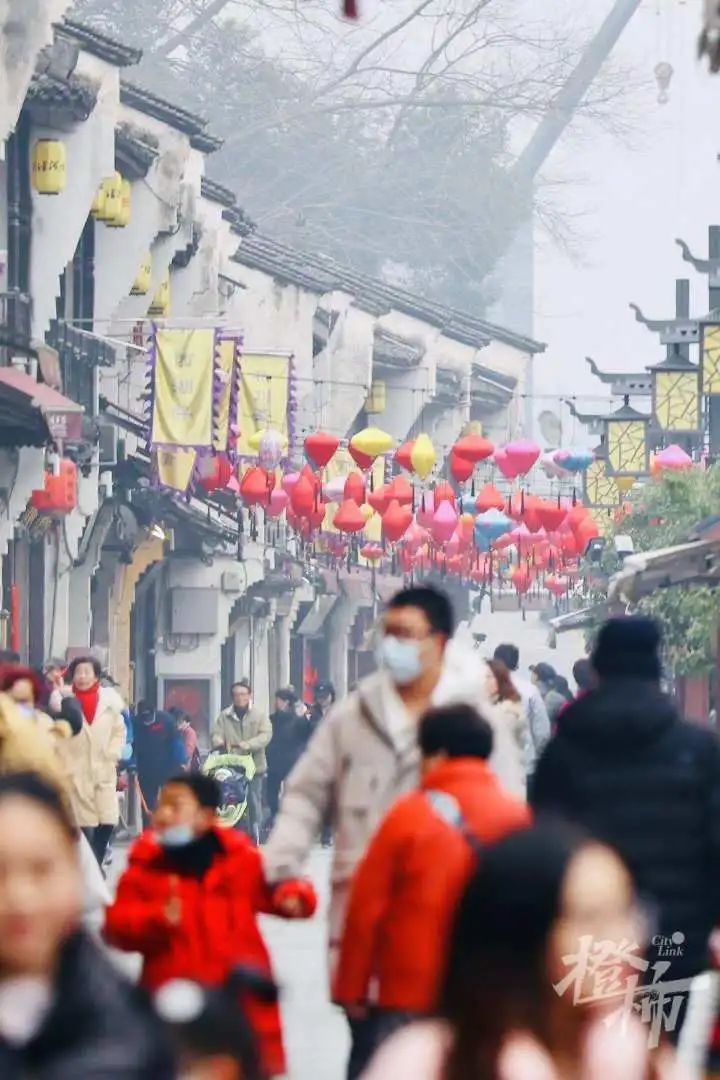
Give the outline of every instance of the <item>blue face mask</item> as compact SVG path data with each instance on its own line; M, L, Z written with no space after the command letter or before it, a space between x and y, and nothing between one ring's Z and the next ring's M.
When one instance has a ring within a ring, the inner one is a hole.
M186 846L195 840L195 834L191 826L186 824L180 824L175 826L171 826L163 830L156 830L156 837L161 846L167 848L178 848Z
M416 680L422 673L423 667L421 655L421 643L413 640L403 640L387 634L381 641L378 650L378 661L382 667L387 669L394 683L399 686L407 686Z
M18 702L17 707L18 711L24 716L30 718L34 718L35 710L33 705L26 702Z

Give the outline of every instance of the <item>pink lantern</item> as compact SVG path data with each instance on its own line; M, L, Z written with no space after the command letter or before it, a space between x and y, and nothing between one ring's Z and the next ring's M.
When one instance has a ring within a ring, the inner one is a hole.
M282 486L284 491L289 495L291 495L293 489L300 477L299 472L291 472L284 475L282 479Z
M503 476L509 480L515 479L519 474L516 464L510 459L505 448L497 448L493 457L495 464Z
M435 498L432 491L428 491L421 496L417 512L417 523L424 529L430 529L432 525L435 511Z
M281 488L276 488L271 492L268 506L266 510L267 515L272 518L277 518L286 510L289 504L290 498L287 492Z
M403 543L405 548L410 552L415 553L421 549L428 539L426 530L420 526L417 522L413 522L408 529L405 535Z
M655 455L653 463L656 471L662 471L666 470L675 471L681 471L691 468L693 464L691 457L678 444L672 444Z
M523 439L509 443L504 449L506 457L514 469L516 476L526 475L538 460L541 452L540 446L532 441Z
M436 542L441 544L446 543L450 540L454 533L458 523L458 516L452 504L446 501L440 503L433 517L431 528L432 535Z
M568 579L564 577L556 575L547 575L544 582L545 588L555 596L559 597L568 591L569 584Z

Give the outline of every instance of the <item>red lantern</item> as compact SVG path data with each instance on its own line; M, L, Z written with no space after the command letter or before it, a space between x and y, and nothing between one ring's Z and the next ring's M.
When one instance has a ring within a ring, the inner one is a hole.
M240 484L240 494L247 506L268 505L274 485L274 476L258 465L246 469Z
M366 522L359 506L352 499L346 499L335 514L333 520L333 526L342 532L353 533L360 532L365 528Z
M569 581L566 578L554 575L548 575L545 579L544 584L546 589L552 594L558 598L568 591Z
M367 495L367 503L378 513L382 516L387 509L390 501L388 485L384 485Z
M540 446L528 440L520 440L508 444L504 449L505 457L516 476L525 475L533 466L539 458L541 451Z
M458 455L454 449L450 454L449 461L449 466L452 477L458 483L466 482L472 476L474 469L474 464L472 460Z
M413 486L407 478L402 476L397 476L386 488L387 498L388 502L394 499L398 501L402 506L408 505L412 505L414 498Z
M373 562L380 561L384 555L384 551L381 545L371 543L367 543L360 548L359 554L368 561Z
M303 472L290 493L290 499L293 512L299 517L307 517L312 513L315 507L317 495L315 487L310 481Z
M396 542L400 540L409 528L413 520L413 515L410 508L401 506L397 500L392 500L382 518L382 531L387 540L391 542Z
M532 575L526 566L518 566L513 571L511 575L511 581L517 592L522 595L528 592L533 580Z
M476 509L481 513L494 509L501 511L505 509L505 500L501 492L492 484L488 483L482 489L478 495L476 501Z
M591 541L599 537L600 533L597 525L591 518L587 518L574 528L573 532L577 545L578 553L584 555Z
M317 530L323 525L327 509L328 503L320 500L315 508L306 516L306 520L311 530Z
M414 553L418 552L427 541L428 537L427 532L414 521L404 536L403 544L409 551Z
M557 531L566 519L568 513L567 508L561 506L549 500L539 499L536 504L535 508L535 512L542 526L548 533Z
M355 462L361 470L366 471L371 468L375 459L374 457L363 452L354 447L351 442L348 447L348 451Z
M233 472L233 468L229 460L224 456L215 456L209 462L205 463L208 471L200 476L200 485L208 492L225 488L232 477Z
M40 512L64 514L72 511L77 505L77 466L69 459L61 459L58 476L51 472L45 472L44 487L33 491L31 497L31 502L34 509Z
M365 483L361 474L356 472L351 472L347 477L344 488L344 498L347 500L353 500L359 507L365 502Z
M340 439L327 433L317 432L306 437L304 441L304 447L306 455L316 468L321 469L327 465L336 452L340 444Z
M414 472L411 458L412 452L414 446L415 440L410 440L402 444L395 454L395 461L404 469L409 472Z
M449 502L454 508L456 501L456 497L455 492L449 482L441 481L435 485L434 492L434 506L436 513L442 502Z
M469 435L461 438L453 447L453 451L456 455L476 464L490 457L495 451L495 444L481 435Z

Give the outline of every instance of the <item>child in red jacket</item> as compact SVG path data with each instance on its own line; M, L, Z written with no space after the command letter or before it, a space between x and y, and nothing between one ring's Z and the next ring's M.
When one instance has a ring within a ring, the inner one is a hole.
M430 710L420 722L419 739L423 760L421 788L400 798L385 816L353 878L333 996L364 1031L355 1051L349 1075L358 1076L383 1039L397 1027L432 1010L445 961L449 933L456 904L473 869L480 844L495 842L511 831L530 824L528 805L505 791L487 763L493 744L492 728L471 706L459 705Z
M316 908L316 897L312 885L303 881L289 881L272 888L264 880L260 853L245 834L221 827L215 818L220 799L219 785L207 776L185 773L169 781L162 790L153 818L153 828L140 837L130 852L129 865L119 881L116 900L107 911L105 937L112 946L143 955L142 986L152 991L173 979L188 979L211 987L223 985L234 968L241 964L271 976L269 956L257 923L258 913L275 914L291 918L311 916ZM248 1003L248 1016L259 1040L263 1069L268 1077L285 1073L285 1062L278 1005L259 1001Z

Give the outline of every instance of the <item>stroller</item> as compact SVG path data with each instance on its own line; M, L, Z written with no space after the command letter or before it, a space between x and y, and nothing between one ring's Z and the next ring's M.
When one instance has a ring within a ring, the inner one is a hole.
M215 779L221 787L221 802L218 811L218 817L222 825L232 828L241 828L247 832L248 799L249 785L255 774L255 764L252 755L214 751L206 758L202 768L203 773Z

